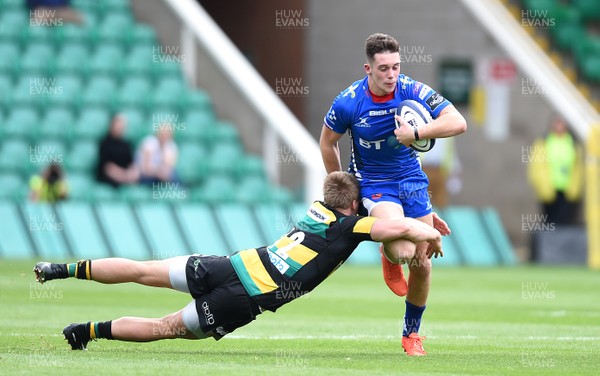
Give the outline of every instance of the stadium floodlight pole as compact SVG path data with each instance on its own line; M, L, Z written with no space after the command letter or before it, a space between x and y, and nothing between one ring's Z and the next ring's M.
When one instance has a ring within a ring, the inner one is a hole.
M317 142L266 82L202 7L194 0L163 0L180 19L206 53L216 64L229 81L263 120L265 125L272 131L297 154L299 162L303 165L304 171L305 201L310 202L322 196L322 182L326 174L322 163L320 149Z

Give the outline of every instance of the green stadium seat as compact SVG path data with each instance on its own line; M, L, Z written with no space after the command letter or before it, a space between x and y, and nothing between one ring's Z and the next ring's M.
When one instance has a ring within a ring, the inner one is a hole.
M82 105L83 108L92 107L101 107L106 111L111 110L116 96L117 86L115 79L109 74L104 75L93 76L83 92Z
M24 199L29 191L27 185L18 173L2 172L0 174L0 199L4 199L15 200Z
M231 253L237 251L266 245L267 241L263 237L250 208L246 205L232 204L220 204L214 207L216 219L223 231L226 241L230 248L229 250Z
M30 21L28 12L23 9L3 9L3 13L0 16L0 22L3 24L25 26L29 25Z
M291 204L289 207L289 216L287 219L287 227L291 228L291 227L296 225L306 214L309 206L308 204L301 202Z
M573 41L574 47L574 52L576 60L580 64L589 57L593 57L600 56L600 37L591 35L587 35L579 40Z
M262 232L265 236L268 244L272 244L283 235L288 232L291 228L288 212L282 204L263 203L255 206L254 207L255 214Z
M66 166L68 171L73 171L85 173L93 173L97 163L99 151L98 150L98 144L96 141L88 140L78 140L73 146L67 155L66 160Z
M26 224L33 240L34 245L38 252L38 258L50 260L57 262L63 260L72 259L72 255L64 238L64 226L63 219L56 215L51 204L33 203L25 203L21 205Z
M56 59L56 71L59 73L68 73L80 75L84 75L85 73L86 62L90 53L89 49L84 42L74 42L64 45Z
M0 56L2 56L2 59L0 59L0 74L7 74L12 76L17 70L18 66L16 62L19 58L20 52L19 48L17 44L10 41L0 42Z
M120 201L121 197L118 189L116 189L109 185L102 183L95 183L91 188L89 194L89 200L96 203L114 201Z
M445 266L455 266L464 264L464 258L460 250L457 246L455 238L453 234L449 236L442 237L442 248L444 253L444 257L439 257L436 259L432 259L434 265ZM441 209L437 208L433 208L432 211L437 213L442 219L446 219L445 212Z
M549 30L551 36L556 46L563 51L571 51L574 45L574 42L583 38L586 33L584 26L581 21L581 15L579 11L569 6L559 6L554 9L554 18L556 25Z
M152 62L151 58L149 59L143 58L139 56L133 55L129 55L123 64L123 75L126 77L140 76L145 77L152 79L151 72L152 74Z
M53 39L53 30L47 26L34 24L28 27L24 28L21 34L22 43L25 45L33 43L52 43Z
M165 78L170 77L178 79L182 79L182 70L179 62L173 61L163 61L161 62L156 62L152 65L153 69L153 75L155 80L158 81Z
M158 203L148 203L136 206L136 211L143 231L149 241L150 247L152 251L152 259L163 259L177 256L190 254L190 250L186 244L177 226L176 220L169 205Z
M30 145L22 139L9 138L5 138L0 147L0 171L10 171L24 175L25 175L29 168Z
M544 17L545 12L552 12L555 7L559 4L559 0L524 0L524 4L526 9L534 11L533 15L539 15L539 17Z
M235 174L238 179L244 179L250 177L258 177L264 180L266 176L264 164L262 158L257 156L247 154L237 162L236 167Z
M122 86L117 95L115 104L116 108L131 107L137 108L142 111L144 110L148 102L149 93L150 89L149 83L148 86L142 85L134 85ZM145 81L140 78L140 82Z
M269 198L271 202L281 204L288 205L295 201L296 199L293 194L288 188L284 187L280 187L274 186L276 187L271 187L269 194Z
M2 7L8 11L19 11L26 12L24 5L25 5L23 1L21 0L2 0Z
M117 58L117 60L113 60L113 57L103 55L101 51L101 53L95 53L90 59L87 68L88 74L92 76L101 75L108 75L118 79L120 79L123 65L121 61L121 57ZM113 52L117 50L113 50Z
M115 257L121 257L142 260L146 260L152 257L152 253L149 250L134 213L130 205L118 202L104 202L102 201L97 204L97 210L99 222L105 232L108 244Z
M186 113L183 118L183 121L186 125L186 132L178 134L176 134L176 139L179 137L185 138L186 140L203 141L208 138L209 129L212 125L217 123L212 112L199 110L193 110Z
M67 23L62 26L58 28L53 28L53 35L54 43L59 46L66 46L82 44L87 44L89 41L90 25L89 20L86 20L86 26L81 26L73 24Z
M28 231L25 227L17 206L10 201L2 200L0 203L0 218L10 218L10 220L3 221L3 223L0 227L0 256L5 259L10 258L32 259L36 256L34 253L34 249L29 237Z
M209 95L205 92L201 90L195 89L197 90L188 90L185 94L183 98L183 102L185 107L191 109L195 111L201 111L205 112L210 116L212 116L212 103Z
M64 234L70 245L72 250L72 257L80 259L95 259L99 258L110 257L111 253L103 237L95 217L94 210L91 204L83 202L61 202L55 207L64 225Z
M66 174L66 180L69 192L69 200L84 201L91 201L91 191L93 188L95 183L92 179L90 175L86 173L79 173L71 171Z
M148 202L153 200L153 192L151 188L146 186L138 185L125 185L120 187L119 191L121 199L126 202L138 203L139 202Z
M236 165L243 156L243 152L238 145L229 143L222 145L218 144L213 147L207 161L208 173L212 175L225 174L233 177L236 169Z
M21 71L29 76L36 75L52 75L53 71L53 58L55 54L53 47L49 44L41 43L33 43L29 44L21 59Z
M207 166L204 161L207 155L206 150L202 145L190 142L186 142L179 145L179 152L176 169L177 173L185 184L195 184L202 180L202 177L206 175Z
M242 179L237 186L236 199L239 202L243 204L255 204L267 202L270 200L270 187L267 181L263 177L257 176L249 176Z
M480 266L489 266L498 264L500 260L496 254L494 245L485 230L483 222L476 209L469 207L449 207L444 210L445 219L453 231L452 236L467 265Z
M24 139L32 139L35 134L35 128L39 123L40 120L37 111L29 107L18 107L13 109L7 119L6 118L4 133L11 137L18 137Z
M109 128L110 118L109 112L106 109L90 107L92 108L85 108L81 113L79 118L76 122L73 132L76 139L81 139L98 140L106 134Z
M503 265L515 265L517 262L513 247L506 232L506 231L496 210L490 207L488 207L481 210L481 215L488 234L494 244L500 260Z
M41 123L39 130L39 138L63 138L66 142L70 142L71 136L71 130L73 129L75 120L72 112L65 108L58 107L49 109Z
M129 34L127 39L127 43L132 47L137 46L145 47L146 48L150 48L157 45L157 38L156 31L151 26L143 24L137 24L129 29Z
M600 2L597 0L572 0L572 4L576 9L580 11L584 20L589 21L596 21L600 20Z
M581 65L581 72L584 78L588 80L592 81L596 83L600 83L600 56L589 56L584 58L580 65Z
M219 175L209 175L209 176L199 189L195 189L192 193L192 199L206 204L227 203L234 202L236 197L237 192L233 181L229 176Z
M117 43L124 46L126 42L133 24L132 20L130 15L122 13L117 13L115 14L108 14L95 29L95 36L98 42L108 42Z
M240 142L239 133L237 129L232 123L226 122L220 122L209 128L207 131L206 141L213 145L218 145L225 144L223 145L232 144L237 145L241 148Z
M229 254L230 250L224 241L211 210L208 206L199 204L187 204L185 205L178 205L174 207L176 216L183 232L186 237L190 242L191 249L189 253L196 253L212 255L220 255L225 256Z
M22 32L27 26L28 21L25 12L25 17L26 23L23 23L23 19L20 17L8 17L4 14L1 20L2 21L0 29L0 41L18 41L20 37Z

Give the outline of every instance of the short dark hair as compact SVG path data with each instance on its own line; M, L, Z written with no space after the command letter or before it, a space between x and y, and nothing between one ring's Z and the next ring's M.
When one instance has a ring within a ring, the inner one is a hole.
M359 200L360 190L359 183L355 176L347 172L336 171L329 174L325 179L323 189L325 203L335 209L346 209L351 208L353 200Z
M380 33L376 33L371 35L366 39L365 46L366 57L370 61L374 60L374 55L378 53L387 52L399 52L399 44L397 40L391 36L386 34Z

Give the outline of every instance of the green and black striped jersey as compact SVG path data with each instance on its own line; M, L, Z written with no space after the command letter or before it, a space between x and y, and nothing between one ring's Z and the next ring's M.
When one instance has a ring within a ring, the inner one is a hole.
M320 201L316 201L310 207L302 219L286 234L269 246L241 251L231 256L230 260L236 272L249 295L263 308L274 311L282 305L311 291L341 265L351 254L362 240L371 240L370 232L376 217L347 216L334 210Z

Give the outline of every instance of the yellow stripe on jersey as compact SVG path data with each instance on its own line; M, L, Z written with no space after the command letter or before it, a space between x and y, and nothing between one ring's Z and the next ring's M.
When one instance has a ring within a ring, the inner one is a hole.
M250 277L261 293L267 293L277 289L278 285L276 284L268 273L261 261L256 249L249 249L238 253Z
M332 222L336 220L336 216L332 211L328 209L319 202L314 202L309 209L307 213L310 217L314 219L318 222L324 223L328 225ZM321 217L324 216L324 218Z
M369 234L371 231L373 225L377 218L373 217L364 217L357 221L353 229L354 234L355 233L360 233Z
M293 243L295 243L294 240L287 236L283 236L274 244L277 249L276 253L283 257L281 253L282 249L286 255L294 261L299 264L303 266L317 256L318 253L307 247L303 245L298 243L292 246L289 250L285 250L285 248L290 246Z

